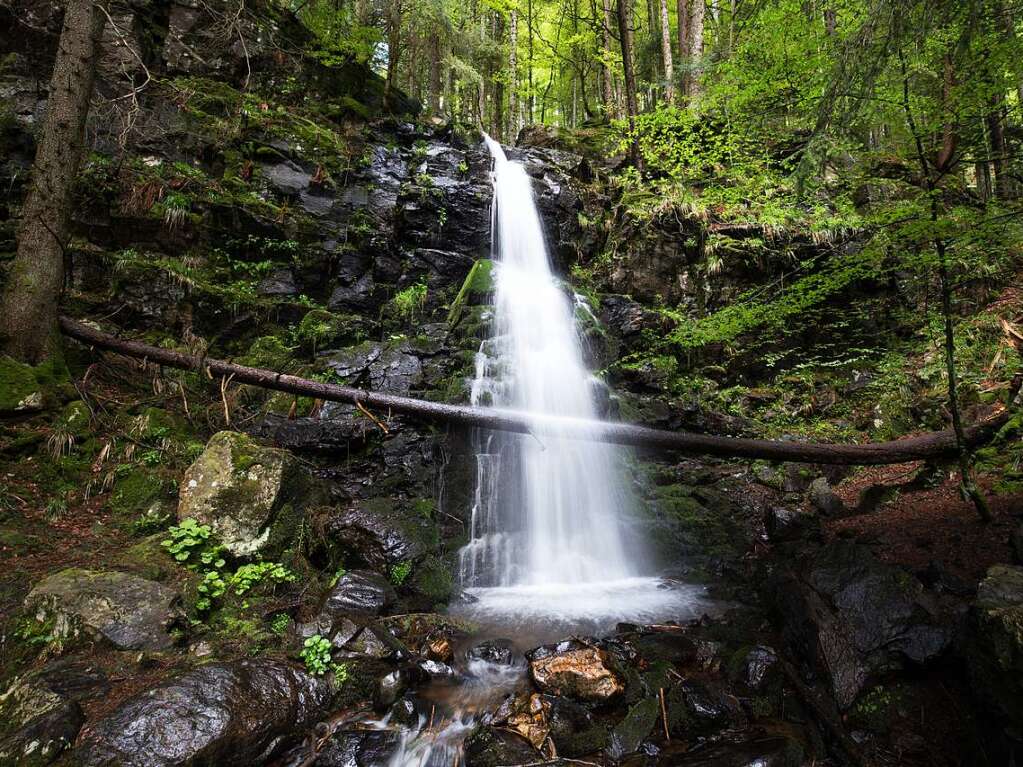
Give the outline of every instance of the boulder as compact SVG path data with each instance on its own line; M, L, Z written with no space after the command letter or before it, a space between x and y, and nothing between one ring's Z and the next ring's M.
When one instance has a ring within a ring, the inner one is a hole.
M263 763L279 750L287 739L301 740L303 732L327 712L331 694L330 685L280 661L244 660L203 666L130 697L92 727L77 751L78 761L84 767L168 767L175 765L216 764L225 767Z
M770 736L759 736L754 733L736 735L734 740L722 742L712 742L673 758L670 764L680 767L754 767L801 767L804 763L803 749L797 741L786 737Z
M325 529L328 539L346 552L349 558L344 561L354 561L384 572L396 565L421 559L432 547L437 532L424 517L404 514L385 499L371 499L353 507L330 510L327 515Z
M480 661L496 665L513 665L515 658L515 651L513 641L506 639L497 638L477 643L470 647L466 652L466 657L469 662Z
M777 543L789 542L802 539L812 535L819 531L820 521L817 514L809 511L778 506L771 506L764 515L765 530L770 541Z
M660 707L658 699L651 697L643 700L633 706L622 721L612 729L607 750L610 757L615 760L619 760L624 756L637 752L645 739L649 736L655 725L660 714Z
M466 767L498 767L531 764L542 760L542 756L530 743L527 739L513 732L489 726L481 726L472 732L464 743L464 757Z
M32 719L24 725L0 741L0 765L18 765L22 767L43 767L51 763L73 744L85 719L81 706L75 701L66 701Z
M370 571L354 570L345 573L331 590L325 601L321 611L335 619L350 615L380 615L396 601L396 595L389 581L381 575Z
M71 568L50 575L35 585L26 598L24 605L40 623L52 624L51 636L69 640L82 631L94 638L106 640L119 649L148 650L167 650L174 644L168 631L184 617L179 606L181 594L171 587L122 572L95 571Z
M818 477L809 484L808 495L811 505L823 514L830 516L839 516L847 511L844 503L833 490L826 477Z
M548 704L547 720L550 735L558 754L568 758L579 757L600 751L608 744L608 731L604 726L596 722L593 716L585 706L563 697L547 696Z
M740 676L742 681L746 686L755 691L761 691L769 681L773 673L776 673L779 660L773 649L765 646L756 646L749 650L742 660Z
M951 645L955 617L947 598L924 590L920 581L905 571L878 561L868 547L838 540L822 548L813 558L776 577L769 587L782 623L783 635L795 657L809 659L808 669L826 679L840 708L846 709L852 704L871 676L910 665L921 666L939 658Z
M995 565L989 569L979 587L976 600L969 612L966 656L974 689L989 707L1005 719L1018 731L1023 730L1023 566Z
M531 679L541 691L553 695L562 695L577 700L601 702L612 698L624 692L624 684L611 668L608 654L598 647L586 645L573 640L540 647L527 654Z
M270 530L274 523L301 493L297 461L287 451L260 446L246 435L225 431L212 436L200 457L185 471L179 490L178 520L191 518L202 524L209 525L225 548L234 556L245 557L265 554L282 542ZM290 530L281 530L281 536L290 536Z

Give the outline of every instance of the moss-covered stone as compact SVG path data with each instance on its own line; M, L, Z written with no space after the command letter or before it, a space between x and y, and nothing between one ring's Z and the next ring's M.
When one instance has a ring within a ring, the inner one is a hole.
M76 438L80 438L90 433L91 412L85 402L81 400L75 400L66 405L58 419L58 427L66 433Z
M236 556L267 556L284 545L298 530L300 520L295 503L301 497L308 484L300 471L296 460L286 451L262 446L247 436L233 432L220 432L212 437L201 455L186 472L180 486L178 520L191 518L210 526L228 551Z
M124 521L149 512L159 514L159 506L170 501L162 480L154 473L141 467L134 468L117 478L110 496L109 508Z
M263 336L254 341L245 355L239 358L240 364L277 371L289 370L294 364L293 349L285 345L278 336Z
M50 362L34 367L17 361L6 355L0 357L0 413L33 411L43 409L48 391L67 375L62 363Z
M495 290L494 273L494 262L489 259L481 259L475 262L451 306L448 317L448 324L453 327L459 323L466 307L487 303Z

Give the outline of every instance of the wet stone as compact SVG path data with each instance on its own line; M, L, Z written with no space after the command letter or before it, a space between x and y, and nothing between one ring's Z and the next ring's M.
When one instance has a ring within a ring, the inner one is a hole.
M480 726L465 740L464 755L466 767L501 767L505 765L523 765L533 763L541 759L541 755L535 750L528 740L517 734L489 726Z
M609 744L607 748L608 754L611 758L617 760L627 755L639 751L644 740L649 736L657 721L660 711L659 701L655 698L647 698L633 706L623 720L612 730Z
M468 661L484 661L490 663L502 665L513 665L515 657L514 646L510 639L492 639L474 645L465 653Z
M624 684L611 669L606 652L599 648L571 641L537 648L528 654L531 678L542 692L588 701L605 701L624 692Z
M335 619L348 615L380 615L397 600L393 588L387 579L380 575L370 571L354 570L345 573L333 588L327 598L321 612Z
M778 663L778 657L771 648L764 646L758 646L751 649L747 654L743 662L742 675L742 681L751 689L757 691L762 690Z

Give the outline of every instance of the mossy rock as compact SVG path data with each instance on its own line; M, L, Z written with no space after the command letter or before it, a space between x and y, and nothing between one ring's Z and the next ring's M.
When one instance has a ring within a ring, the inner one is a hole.
M160 542L166 537L164 533L156 533L145 538L122 553L115 562L116 567L151 581L162 582L186 574L192 578L196 577L191 571L177 566Z
M8 356L0 356L0 413L31 412L43 409L55 395L58 385L67 380L67 372L62 362L46 362L35 367L19 362Z
M58 418L57 425L59 429L76 438L82 438L91 432L91 412L85 402L81 400L76 400L67 404Z
M110 496L109 505L110 510L123 521L151 513L154 517L161 513L160 506L168 503L171 499L165 488L164 481L155 473L142 468L134 468L117 478Z
M178 520L194 519L201 524L208 524L230 554L239 557L271 557L285 548L301 527L302 516L298 500L317 495L310 479L302 472L296 459L287 451L262 446L246 435L224 431L213 436L200 456L185 473L179 491Z
M348 318L323 309L313 309L305 314L299 323L295 334L298 341L305 347L315 351L326 347L348 335L349 327Z
M285 345L278 336L263 336L253 341L246 354L237 359L240 364L277 371L287 371L295 364L294 349Z
M488 303L493 294L495 287L494 262L490 259L480 259L475 262L451 306L448 317L448 323L452 328L458 324L466 307Z
M423 597L432 606L445 603L450 599L455 586L450 567L437 557L429 556L413 568L412 576L408 583L412 590Z

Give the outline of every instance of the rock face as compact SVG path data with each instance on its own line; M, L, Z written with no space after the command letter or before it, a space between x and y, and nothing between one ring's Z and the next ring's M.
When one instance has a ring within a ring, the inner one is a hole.
M260 446L245 435L233 432L219 432L212 437L203 452L185 473L179 490L178 520L190 518L210 526L228 551L235 556L251 556L268 550L271 545L271 526L283 510L297 494L299 478L294 458L286 451Z
M35 586L25 599L25 606L40 622L53 623L52 635L70 639L79 631L104 639L121 649L148 650L162 650L170 648L173 643L168 631L183 615L179 608L180 594L170 587L126 573L94 571L71 568L49 576Z
M985 702L1018 729L1023 727L1023 566L996 565L988 570L986 578L980 583L976 601L970 610L967 659L974 687Z
M278 661L244 661L204 666L131 697L93 726L78 750L78 762L85 767L165 767L196 764L245 765L262 762L274 754L286 739L300 740L304 730L326 712L330 697L330 685Z
M543 646L532 651L528 655L530 674L535 684L542 692L587 701L605 701L619 695L624 689L623 683L608 665L608 656L603 650L573 641L567 641L555 645Z
M939 657L951 644L953 618L936 595L925 591L921 583L909 573L879 562L867 547L845 542L835 542L825 547L798 571L792 570L782 575L772 584L785 638L797 657L811 659L811 668L827 680L840 707L844 709L851 705L872 675L911 664L922 665Z

